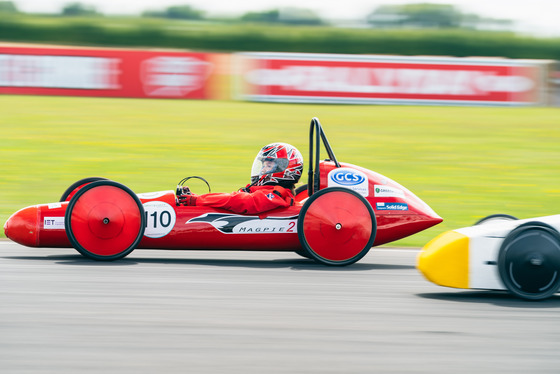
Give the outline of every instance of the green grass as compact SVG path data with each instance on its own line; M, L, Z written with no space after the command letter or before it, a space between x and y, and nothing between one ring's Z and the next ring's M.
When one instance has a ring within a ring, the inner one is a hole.
M247 183L253 158L261 146L271 141L285 141L298 147L307 160L309 122L314 115L320 119L338 160L372 169L397 181L415 193L444 218L444 223L394 244L408 246L421 246L436 235L447 230L470 225L483 216L495 213L508 213L521 218L557 214L560 200L560 174L557 169L560 158L560 108L536 108L430 107L271 104L217 101L79 98L21 96L0 96L0 158L2 162L0 177L0 222L5 222L10 214L25 206L58 201L64 190L75 181L84 177L101 176L124 183L137 193L172 189L183 176L199 175L208 179L214 192L230 192ZM192 181L191 186L198 193L206 192L202 182Z

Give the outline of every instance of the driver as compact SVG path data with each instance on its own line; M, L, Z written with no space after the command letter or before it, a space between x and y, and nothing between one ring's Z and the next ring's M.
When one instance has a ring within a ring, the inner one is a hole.
M235 213L246 214L256 214L264 212L280 207L287 207L293 205L295 184L299 181L303 170L303 158L297 148L285 143L272 143L262 148L257 155L252 166L251 177L251 183L238 191L230 193L211 193L200 195L192 194L187 187L183 187L183 193L177 195L177 204L188 206L208 206L230 210Z

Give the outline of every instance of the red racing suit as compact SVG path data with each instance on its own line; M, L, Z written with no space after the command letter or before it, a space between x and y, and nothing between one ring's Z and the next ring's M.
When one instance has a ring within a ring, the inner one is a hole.
M208 206L226 209L238 214L258 214L280 207L287 207L293 205L294 201L294 197L291 190L277 185L267 185L263 186L255 186L249 187L249 192L239 191L231 193L212 193L196 196L195 206Z

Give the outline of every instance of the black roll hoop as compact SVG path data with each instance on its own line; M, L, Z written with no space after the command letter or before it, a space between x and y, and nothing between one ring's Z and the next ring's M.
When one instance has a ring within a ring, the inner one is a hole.
M329 143L327 138L317 117L313 117L310 125L309 148L308 191L308 197L319 190L320 186L320 153L321 139L328 155L328 159L334 162L336 167L339 168L340 166Z

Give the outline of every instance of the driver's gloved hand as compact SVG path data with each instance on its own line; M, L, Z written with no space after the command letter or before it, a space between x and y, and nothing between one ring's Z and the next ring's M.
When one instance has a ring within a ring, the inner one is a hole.
M192 193L188 186L177 186L176 193L177 196L184 195L192 195Z
M176 205L192 206L196 205L196 202L197 196L193 195L188 186L179 186L177 187L176 200Z
M195 206L196 204L197 196L191 195L182 195L177 197L177 205L190 206Z

